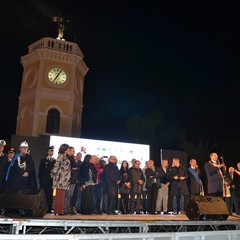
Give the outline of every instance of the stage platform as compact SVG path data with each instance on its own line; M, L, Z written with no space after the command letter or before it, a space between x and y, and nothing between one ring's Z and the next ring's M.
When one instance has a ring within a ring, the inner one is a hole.
M24 235L29 234L33 235L38 234L56 234L61 235L74 234L81 235L96 234L99 236L102 234L120 234L133 233L137 234L148 233L158 233L191 232L228 231L232 231L240 234L240 216L237 215L233 216L229 216L227 220L221 221L190 221L186 215L109 215L70 215L56 216L53 214L46 214L43 218L39 219L29 218L18 218L0 217L0 235L7 234Z

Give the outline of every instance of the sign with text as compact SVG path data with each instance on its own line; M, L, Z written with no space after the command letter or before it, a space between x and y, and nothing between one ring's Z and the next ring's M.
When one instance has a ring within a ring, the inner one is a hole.
M120 166L122 161L126 160L130 163L133 158L141 161L141 167L144 167L146 165L144 163L149 160L150 154L150 147L149 145L130 143L110 141L98 140L91 139L77 138L59 136L55 136L51 135L50 138L50 147L52 144L55 148L54 157L57 158L58 150L61 144L65 143L75 148L75 153L81 152L83 157L87 154L96 155L101 158L103 155L108 157L112 155L116 156L118 160L118 166Z

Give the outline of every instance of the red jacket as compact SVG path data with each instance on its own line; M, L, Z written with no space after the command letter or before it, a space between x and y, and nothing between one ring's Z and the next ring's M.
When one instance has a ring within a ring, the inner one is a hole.
M100 174L104 172L102 171L104 171L102 166L99 164L93 164L97 172L97 177L96 184L101 183L101 181Z

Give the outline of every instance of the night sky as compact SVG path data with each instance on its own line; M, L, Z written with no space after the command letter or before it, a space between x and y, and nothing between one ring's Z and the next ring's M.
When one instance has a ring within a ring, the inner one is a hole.
M181 127L186 133L189 140L196 141L200 139L214 141L237 139L240 133L239 123L240 119L239 107L240 103L239 84L240 62L240 5L232 4L227 1L208 1L212 3L204 4L200 1L161 1L111 0L107 1L91 0L83 1L79 0L19 1L4 0L0 2L1 12L1 56L0 60L1 80L1 89L0 100L2 104L0 121L1 125L0 138L9 140L11 135L15 133L16 120L22 76L22 67L20 63L20 57L28 53L28 45L44 37L57 37L56 25L51 22L52 17L61 13L64 18L70 21L66 26L64 38L69 41L76 41L84 54L84 61L90 69L85 78L82 137L100 139L128 141L126 133L126 121L135 113L143 115L149 114L152 109L160 109L164 114L166 124Z

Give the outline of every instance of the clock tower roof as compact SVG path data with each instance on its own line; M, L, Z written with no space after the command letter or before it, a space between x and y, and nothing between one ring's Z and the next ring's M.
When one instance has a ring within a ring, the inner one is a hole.
M63 40L55 39L56 38L45 37L32 44L28 46L28 52L31 53L32 53L40 49L49 49L59 51L66 53L73 54L83 58L84 56L81 50L77 44L75 43Z

